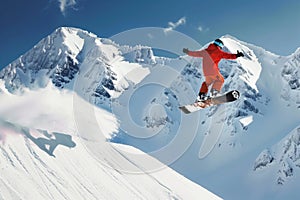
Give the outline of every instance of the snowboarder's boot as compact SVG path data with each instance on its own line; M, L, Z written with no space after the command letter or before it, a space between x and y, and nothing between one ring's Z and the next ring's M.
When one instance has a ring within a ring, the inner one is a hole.
M212 98L217 97L220 93L220 91L213 88L212 90L211 88L210 94L211 99Z
M208 98L206 94L206 93L199 92L198 96L195 102L199 102L207 100Z

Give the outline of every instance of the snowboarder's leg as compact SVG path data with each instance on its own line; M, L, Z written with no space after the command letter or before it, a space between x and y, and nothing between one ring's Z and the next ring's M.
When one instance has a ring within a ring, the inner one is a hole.
M202 84L200 90L196 101L202 101L207 99L208 97L208 90L209 86L214 82L212 81L216 78L209 76L205 76L205 80Z
M201 89L200 87L200 92L198 93L204 93L205 95L208 91L208 87L206 82L205 80L202 84Z
M198 95L197 100L198 101L206 100L205 99L206 97L208 92L208 88L206 82L205 81L203 82Z
M224 78L220 73L218 74L214 77L215 81L214 79L211 91L211 97L213 97L220 93L221 90L224 83Z

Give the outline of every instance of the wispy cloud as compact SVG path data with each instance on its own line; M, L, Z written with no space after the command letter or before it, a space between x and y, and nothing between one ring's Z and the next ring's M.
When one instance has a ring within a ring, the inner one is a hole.
M209 30L209 28L205 28L202 26L198 26L197 30L201 32L208 32Z
M175 22L168 22L168 27L164 29L164 32L167 33L175 29L179 26L184 25L186 22L186 17L184 17L180 18L177 22L173 23Z
M59 6L60 10L64 16L66 12L66 9L71 8L75 9L74 8L75 6L78 2L75 0L58 0L58 1L60 5Z

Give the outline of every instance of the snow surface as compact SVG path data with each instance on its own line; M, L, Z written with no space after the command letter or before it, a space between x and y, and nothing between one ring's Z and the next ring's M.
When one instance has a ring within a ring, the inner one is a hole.
M1 164L4 171L1 175L1 184L6 198L31 197L36 195L42 198L66 198L87 196L92 198L117 199L186 199L213 198L219 199L198 185L203 186L224 199L298 199L297 188L300 182L298 156L299 152L298 132L300 113L300 89L299 74L300 50L289 56L276 55L252 44L246 43L228 35L222 37L226 51L234 53L238 50L244 53L245 57L234 60L221 60L220 69L225 78L224 91L236 89L242 94L238 101L203 110L189 115L182 114L177 106L190 103L194 101L203 78L201 68L201 59L184 56L172 59L155 56L150 46L121 46L108 39L102 39L91 33L73 28L60 28L39 43L32 49L1 71L0 109L1 123ZM15 188L11 186L17 176L35 190L31 193L22 188L22 181Z
M120 130L120 120L108 108L110 101L107 95L112 98L117 98L123 90L139 82L151 72L147 67L143 67L140 63L151 62L152 57L145 57L143 47L139 46L130 50L125 47L120 50L117 45L110 41L101 40L94 35L78 29L68 28L60 28L43 40L30 51L1 72L0 91L0 141L0 167L1 171L0 182L1 191L0 199L200 199L222 199L212 193L182 176L156 159L133 147L121 144L115 144L108 142ZM164 113L159 105L151 108L148 113L154 117L150 119L149 123L153 123ZM136 64L124 58L133 50L137 53L130 56L132 60L136 54L138 58ZM149 163L161 169L151 172L147 169ZM91 110L93 115L85 115L85 110ZM143 160L138 159L131 155L141 155ZM43 56L46 60L42 66L40 61ZM126 165L131 171L122 170ZM101 92L93 93L101 86ZM144 51L149 54L149 47ZM123 152L130 152L129 157ZM101 80L104 85L98 85ZM77 75L76 81L72 78ZM126 56L121 55L121 50Z
M1 199L194 199L198 198L209 199L221 199L205 189L183 177L173 170L165 166L162 170L152 173L143 170L145 165L132 158L125 157L117 151L101 149L101 157L96 157L86 149L86 143L96 144L95 143L79 137L73 115L74 110L72 101L77 94L73 92L59 89L50 84L45 88L34 91L30 90L26 91L20 96L8 93L1 82L2 86L0 117L0 138L1 142L0 151L0 174ZM112 114L104 110L83 101L88 106L92 106L101 123L97 124L108 138L118 130L118 122ZM112 144L120 149L142 155L147 162L163 165L162 163L133 147L116 144ZM129 165L134 168L136 173L128 173L120 171L114 166ZM86 133L93 131L87 128ZM101 144L97 143L95 150ZM105 139L102 143L107 143Z
M248 116L239 120L243 127L246 127L250 125L253 121L253 116Z

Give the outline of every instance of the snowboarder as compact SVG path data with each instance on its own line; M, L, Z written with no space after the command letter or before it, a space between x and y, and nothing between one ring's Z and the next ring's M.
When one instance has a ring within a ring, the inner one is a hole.
M209 45L206 49L198 51L190 51L186 48L183 48L183 52L188 55L194 57L199 57L203 59L203 73L205 77L205 81L203 82L198 95L196 102L205 100L209 97L207 96L214 97L220 93L222 87L224 82L224 78L220 72L218 65L221 59L235 59L239 57L243 57L245 55L241 52L237 51L237 54L233 54L225 52L221 50L224 46L224 44L221 39L216 39L214 42ZM208 93L208 89L211 86L210 96Z

